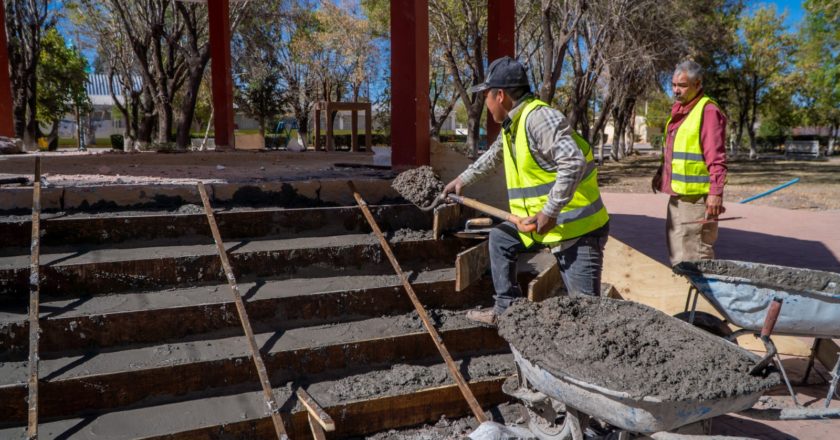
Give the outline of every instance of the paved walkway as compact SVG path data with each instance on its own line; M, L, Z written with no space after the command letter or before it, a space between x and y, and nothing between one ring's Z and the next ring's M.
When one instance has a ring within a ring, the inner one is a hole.
M818 211L790 210L765 206L725 202L726 212L722 217L744 217L736 220L721 222L718 241L715 247L717 258L738 260L840 272L840 211ZM604 193L603 197L611 218L611 235L664 264L668 264L665 236L665 219L668 195L659 194Z

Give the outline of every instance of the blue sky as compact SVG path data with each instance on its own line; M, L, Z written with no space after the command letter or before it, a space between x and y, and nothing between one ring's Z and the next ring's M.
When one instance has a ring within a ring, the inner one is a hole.
M785 23L788 26L789 30L796 30L804 14L803 3L801 0L762 0L758 1L751 1L747 8L753 8L763 4L775 4L778 11L786 11L787 15Z

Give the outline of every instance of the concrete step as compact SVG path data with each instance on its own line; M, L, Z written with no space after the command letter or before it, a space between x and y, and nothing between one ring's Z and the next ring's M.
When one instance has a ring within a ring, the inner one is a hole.
M40 343L41 357L50 358L52 352L105 348L118 345L172 341L212 332L240 332L239 320L228 284L169 290L96 296L72 300L57 300L41 302ZM246 301L249 316L256 329L288 329L405 313L414 310L397 275L368 275L359 271L349 271L341 276L313 278L272 279L241 283L239 287ZM455 271L452 267L420 272L412 276L413 287L424 305L431 308L463 309L490 303L492 287L488 277L463 292L454 292ZM26 305L0 310L0 359L24 359L28 351L28 310Z
M94 295L132 291L160 289L201 284L217 284L224 281L219 258L214 245L188 245L161 243L156 247L81 247L73 253L51 253L49 249L43 249L41 257L41 294L49 298L79 298ZM225 246L238 280L243 282L268 277L319 277L339 275L349 269L363 269L370 274L392 273L392 269L374 236L370 234L352 234L336 236L232 241L226 241ZM416 264L433 268L451 266L459 252L470 244L458 239L436 241L427 237L395 237L390 240L396 256L407 267ZM24 303L29 291L29 255L0 257L0 303Z
M150 211L121 211L96 214L58 214L44 213L41 219L41 246L68 251L70 246L83 245L112 245L116 243L167 240L176 240L185 244L201 244L212 240L209 226L201 205L187 205L191 213ZM228 240L266 237L285 238L311 236L325 236L352 233L368 233L370 230L358 207L333 207L289 209L271 208L236 208L215 209L215 215L221 236ZM409 204L369 206L381 229L393 231L405 228L420 230L427 230L432 228L432 214L424 212ZM0 216L0 243L4 243L2 255L29 255L31 235L31 216Z
M329 379L301 382L274 389L291 439L306 439L311 437L304 410L293 395L297 387L304 387L335 421L336 429L331 438L358 436L389 429L437 421L442 415L451 418L467 415L470 411L458 389L449 378L443 363L426 364L418 363L365 372L339 379ZM45 422L39 426L39 439L81 439L104 438L114 440L127 439L272 438L274 432L260 391L234 391L227 394L88 415ZM514 370L512 356L508 354L473 356L467 362L458 362L479 403L486 408L510 400L501 391L501 384ZM24 438L25 426L16 425L0 430L0 438Z
M235 387L258 390L259 386L244 335L211 339L91 351L78 355L40 361L39 411L41 420L74 416L95 411L112 411L117 409L194 398L197 393L218 393L220 389ZM364 372L399 363L413 363L440 358L416 313L375 318L360 321L262 333L255 335L273 384L304 381L308 378L347 376L351 371ZM456 357L478 353L506 352L509 348L494 330L465 320L463 311L442 311L431 313L448 349ZM0 423L26 423L27 361L17 361L0 364Z

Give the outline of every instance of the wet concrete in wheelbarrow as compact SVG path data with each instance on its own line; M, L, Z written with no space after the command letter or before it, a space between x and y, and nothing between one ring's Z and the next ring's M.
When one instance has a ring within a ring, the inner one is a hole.
M612 390L625 392L636 398L655 396L666 401L711 400L752 393L770 388L779 383L779 375L774 373L765 378L750 376L748 372L756 361L735 347L700 334L683 322L642 304L605 298L556 297L539 303L522 302L513 306L500 318L499 333L527 359L555 375L565 375Z
M681 263L680 267L705 274L710 274L747 279L759 284L778 286L792 290L808 290L819 291L834 294L840 294L840 274L836 273L797 268L771 265L753 264L749 267L739 262L723 260L705 260Z
M430 166L422 166L401 173L392 181L392 188L410 202L420 207L424 207L429 206L442 191L444 186L440 179Z

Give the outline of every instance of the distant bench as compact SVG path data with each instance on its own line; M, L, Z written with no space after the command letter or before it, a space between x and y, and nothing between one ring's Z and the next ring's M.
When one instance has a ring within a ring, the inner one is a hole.
M785 159L797 159L799 158L806 159L820 158L819 142L816 140L811 141L787 141L785 144Z

